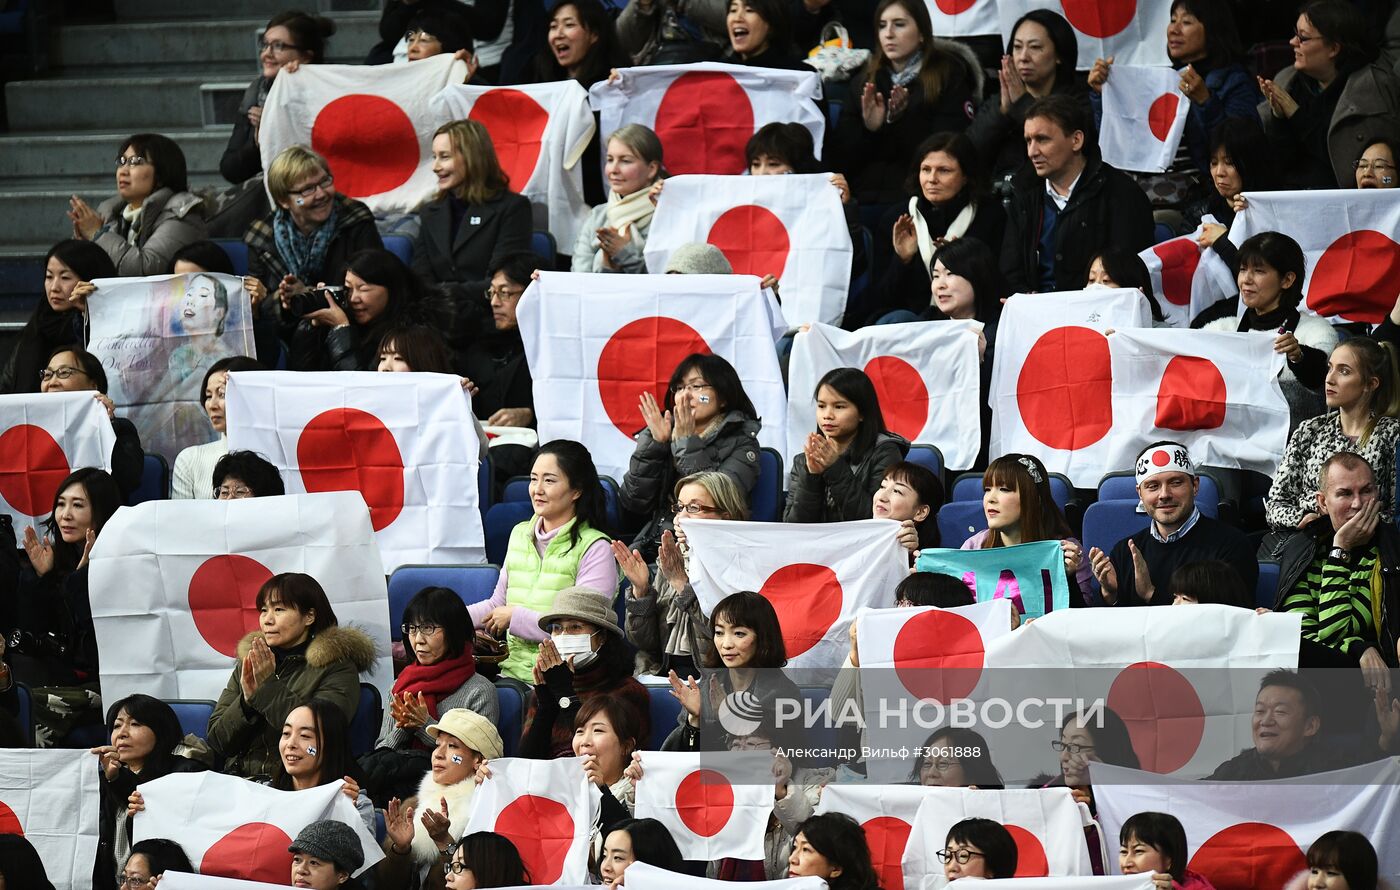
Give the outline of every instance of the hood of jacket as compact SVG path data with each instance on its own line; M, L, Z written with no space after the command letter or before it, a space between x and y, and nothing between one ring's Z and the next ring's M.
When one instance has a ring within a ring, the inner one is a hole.
M322 630L314 636L306 650L305 657L308 665L315 668L324 668L341 661L349 661L360 674L372 668L376 655L376 645L368 635L357 627L336 625ZM240 659L247 655L254 639L265 637L262 631L252 631L239 642L238 655Z
M933 37L933 49L949 56L963 68L965 75L972 85L971 95L975 98L983 95L985 82L985 73L975 53L966 45L959 41L945 38Z
M738 410L732 410L727 412L715 432L715 434L706 441L713 441L726 434L748 434L756 438L763 425L760 419L749 416Z

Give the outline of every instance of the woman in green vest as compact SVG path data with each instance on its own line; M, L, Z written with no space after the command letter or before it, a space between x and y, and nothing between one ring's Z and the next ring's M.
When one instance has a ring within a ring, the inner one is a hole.
M501 665L502 674L532 685L539 643L547 638L538 621L553 605L556 594L566 588L578 586L600 591L611 601L618 587L617 567L608 536L603 532L604 498L597 470L586 447L571 440L555 440L541 447L531 468L529 493L535 516L514 527L498 583L490 600L468 606L474 625L498 636L505 634L510 652Z

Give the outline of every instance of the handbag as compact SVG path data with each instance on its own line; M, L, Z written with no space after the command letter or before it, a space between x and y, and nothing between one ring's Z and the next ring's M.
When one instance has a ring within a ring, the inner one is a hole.
M854 48L847 29L840 22L832 21L824 25L819 40L819 44L810 51L806 63L816 69L825 81L838 82L848 80L852 74L867 63L871 54L869 50Z

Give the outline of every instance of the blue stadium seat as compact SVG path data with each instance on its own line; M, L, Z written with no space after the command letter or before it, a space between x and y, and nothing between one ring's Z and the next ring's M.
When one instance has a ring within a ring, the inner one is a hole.
M1118 471L1104 475L1098 485L1098 500L1129 500L1138 501L1139 497L1136 490L1134 471ZM1203 515L1218 519L1220 499L1218 482L1211 476L1202 472L1199 477L1200 482L1196 501Z
M483 521L488 510L493 504L494 481L493 468L488 454L487 459L480 461L477 479L477 489L479 508Z
M1098 547L1108 554L1117 542L1147 528L1149 520L1145 513L1137 513L1138 499L1102 499L1089 506L1084 515L1082 542L1086 552L1093 547Z
M233 266L235 274L242 276L248 274L249 264L249 257L247 245L241 239L212 239L228 256Z
M864 270L852 280L849 292L851 296L861 294L870 286L874 261L874 237L870 230L864 226L860 226L859 233L862 243L863 256L865 260Z
M941 546L947 548L957 548L977 532L988 528L980 497L974 501L952 501L944 504L937 514L937 521L940 537Z
M32 695L29 689L25 684L16 682L14 687L18 701L17 718L24 736L28 744L32 746L34 739L34 729L32 721Z
M404 235L389 235L382 239L384 248L395 255L407 265L411 265L413 254L413 241Z
M783 471L782 458L775 449L765 447L760 449L759 458L759 476L750 496L751 519L755 521L776 522L781 520L783 508Z
M912 445L906 457L908 461L925 467L935 474L941 483L944 476L944 461L941 452L936 446L922 443Z
M1172 239L1177 236L1175 232L1169 225L1162 223L1157 223L1154 227L1154 234L1153 238L1154 244L1159 244Z
M622 534L621 522L622 516L619 501L619 487L617 482L610 477L605 475L599 477L604 493L606 521L611 532L615 534Z
M828 127L833 131L838 127L842 112L843 103L831 100L828 104L827 114L828 120Z
M670 686L653 686L646 686L650 701L649 716L651 728L651 737L646 746L646 750L659 750L667 737L677 726L681 707L679 700L672 695Z
M360 693L355 715L349 726L349 739L352 756L358 757L373 750L380 729L382 714L381 699L378 689L371 684L361 682Z
M521 476L510 479L504 487L501 502L526 502L530 501L529 492L529 478Z
M386 827L385 814L384 810L375 808L375 834L376 842L382 845L383 841L386 836Z
M144 458L142 477L138 486L128 497L127 504L132 506L149 501L168 499L170 495L170 468L163 455L147 453Z
M557 261L556 258L558 253L556 239L549 231L534 231L531 236L530 249L536 256L548 263L551 269Z
M207 700L167 700L166 702L176 714L182 730L185 734L192 734L201 739L207 738L207 730L216 702Z
M983 474L979 472L967 472L959 475L954 482L951 498L952 501L980 501L983 495ZM1062 511L1074 498L1074 489L1068 478L1062 474L1052 473L1049 479L1052 498Z
M1273 609L1277 596L1277 591L1280 580L1280 566L1278 562L1270 560L1260 560L1259 565L1259 575L1255 593L1256 607Z
M485 545L487 560L498 565L503 565L508 546L510 535L513 528L533 515L533 508L529 501L523 502L506 502L493 505L487 512L484 524Z
M526 707L524 685L507 679L495 681L500 712L497 726L503 742L504 753L506 757L514 756L518 749L523 729L523 723Z
M490 598L499 577L499 568L494 565L404 565L395 569L388 582L388 595L391 639L396 642L402 638L400 629L404 612L409 601L421 590L427 587L445 587L454 591L468 605Z

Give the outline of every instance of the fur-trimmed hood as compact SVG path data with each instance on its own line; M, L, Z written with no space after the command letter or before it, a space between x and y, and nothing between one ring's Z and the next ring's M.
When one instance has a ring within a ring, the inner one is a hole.
M471 776L448 787L434 781L433 773L429 770L422 779L416 799L414 824L415 832L411 847L415 861L421 864L431 864L440 861L437 847L417 814L429 807L438 812L444 799L447 804L450 824L449 831L451 837L460 839L473 810L477 785Z
M315 668L325 668L339 661L349 661L359 673L365 673L373 666L377 652L376 644L365 632L354 626L349 625L343 626L337 625L322 630L314 636L306 650L305 657L308 665ZM247 654L254 640L264 636L263 631L253 631L245 636L238 645L238 656L241 660Z
M959 41L945 38L935 37L933 43L935 51L946 54L961 63L972 86L972 94L974 102L978 101L983 94L985 82L985 74L974 52L967 46Z

